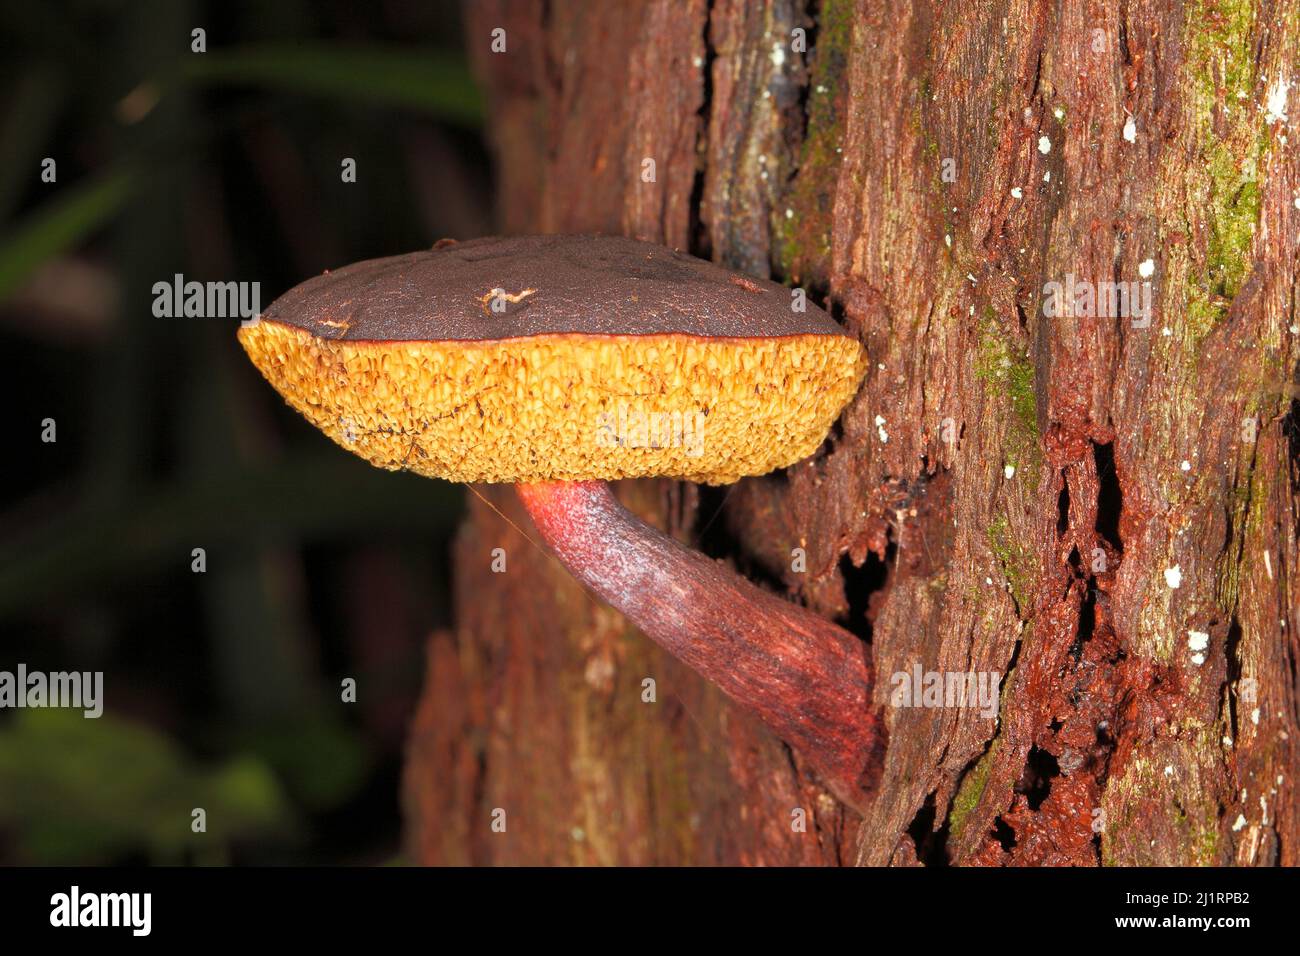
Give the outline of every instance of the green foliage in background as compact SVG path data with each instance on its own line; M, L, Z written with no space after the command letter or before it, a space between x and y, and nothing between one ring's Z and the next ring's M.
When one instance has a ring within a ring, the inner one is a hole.
M180 81L193 84L258 86L277 91L316 94L373 106L390 106L416 110L428 116L471 127L480 126L483 115L482 98L462 58L433 50L388 49L315 44L268 45L213 52L184 60L177 76Z
M473 128L482 124L484 106L463 57L432 50L409 50L323 44L255 45L180 59L176 68L161 78L143 81L137 89L150 102L179 86L255 86L278 92L316 94L375 107L395 107L418 111L430 117ZM62 192L0 240L0 303L7 299L44 261L82 243L120 211L129 196L134 179L128 169L118 168ZM6 153L32 156L36 150L22 143L28 130L44 130L34 119L13 131ZM9 176L20 175L20 169L10 165Z
M279 784L263 760L241 755L212 765L189 760L170 739L144 726L105 715L89 720L73 710L36 709L16 711L13 719L0 728L0 825L13 830L22 862L41 865L110 863L126 854L143 852L150 863L223 862L233 841L293 832L294 818ZM194 808L206 810L206 833L194 833L191 825Z
M437 128L444 151L468 142L484 122L484 104L462 53L454 17L436 3L366 17L370 40L310 5L285 4L263 11L206 8L189 2L103 0L62 11L37 3L0 11L0 31L24 53L0 64L7 81L0 99L0 304L20 313L15 298L46 263L74 256L110 278L117 309L101 301L92 334L70 346L41 334L42 313L23 315L24 353L50 365L16 381L33 408L59 405L58 446L38 447L26 500L0 502L0 639L21 629L56 638L28 657L98 655L97 662L124 666L159 632L183 626L187 661L178 668L216 702L196 715L180 689L151 688L177 715L167 731L106 714L97 721L59 710L23 710L0 719L0 846L25 864L208 863L315 858L335 851L308 845L321 821L334 826L376 770L375 738L391 768L396 744L368 729L362 706L340 705L309 595L307 545L324 552L327 568L360 541L401 534L432 551L451 534L463 506L459 487L373 469L314 434L280 427L270 416L280 400L252 389L252 376L227 327L155 320L148 290L183 267L259 279L268 295L299 280L322 259L384 254L384 245L426 238L413 208L405 145ZM337 156L356 154L364 164L365 182L338 190ZM190 29L207 23L208 53L190 53ZM38 182L43 157L57 158L57 182ZM390 687L420 667L394 658ZM207 571L191 574L193 547L206 549ZM207 833L191 832L191 810L207 811ZM318 36L356 37L345 45ZM221 757L195 758L197 746Z
M119 170L63 192L37 212L0 244L0 303L8 298L45 261L78 245L112 218L124 205L131 187L131 177L125 170Z

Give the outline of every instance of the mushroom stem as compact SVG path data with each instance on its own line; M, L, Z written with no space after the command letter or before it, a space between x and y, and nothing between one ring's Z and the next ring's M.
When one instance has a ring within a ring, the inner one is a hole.
M769 593L641 521L620 504L604 481L520 483L516 490L542 536L573 575L668 651L757 715L779 737L799 750L829 789L842 801L862 811L879 779L883 752L882 729L871 705L872 671L864 644L849 632L797 605Z

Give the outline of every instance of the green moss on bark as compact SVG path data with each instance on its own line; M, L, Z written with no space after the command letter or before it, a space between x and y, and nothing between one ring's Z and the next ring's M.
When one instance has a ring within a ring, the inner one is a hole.
M833 208L842 155L840 151L844 130L843 106L847 98L847 70L853 39L854 6L847 0L826 0L821 9L816 45L812 53L807 129L800 154L799 171L792 188L772 212L773 257L783 275L797 282L809 281L823 285L828 281L831 261Z
M1038 427L1035 367L1026 356L1013 354L1006 335L1001 330L990 308L985 315L986 320L981 330L975 368L977 377L1001 394L1011 413L1003 450L1006 464L1011 465L1032 487L1036 487L1041 477L1042 453Z
M1003 515L996 515L990 524L987 532L990 548L1000 563L1004 574L1023 617L1031 606L1035 582L1038 574L1037 558L1031 550L1020 544L1010 526L1008 519Z
M1188 71L1192 78L1188 99L1203 152L1189 183L1193 207L1205 211L1205 259L1203 268L1188 271L1187 316L1195 338L1200 339L1223 318L1246 276L1259 210L1258 170L1268 136L1259 113L1253 50L1254 3L1231 0L1205 0L1188 9Z
M960 839L965 825L971 814L977 807L987 787L989 775L994 763L1000 740L995 738L988 749L971 770L966 773L952 802L948 817L951 835L955 839Z

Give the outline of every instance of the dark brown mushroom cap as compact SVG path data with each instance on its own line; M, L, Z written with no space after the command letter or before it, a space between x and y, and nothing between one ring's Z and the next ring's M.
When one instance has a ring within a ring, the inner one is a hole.
M348 341L480 341L566 333L632 336L679 334L710 338L781 338L798 335L845 335L844 330L811 301L801 313L792 308L792 290L771 281L740 275L689 255L653 244L622 237L587 235L552 235L480 239L448 244L420 252L359 262L305 281L278 298L263 314L264 319L302 328L321 338Z
M783 467L812 454L857 388L867 364L861 344L814 305L795 312L791 290L764 280L739 275L669 249L628 239L590 235L481 239L398 257L362 262L305 282L276 300L258 321L241 328L238 337L254 363L287 401L335 441L378 466L463 481L522 482L676 476L717 484Z

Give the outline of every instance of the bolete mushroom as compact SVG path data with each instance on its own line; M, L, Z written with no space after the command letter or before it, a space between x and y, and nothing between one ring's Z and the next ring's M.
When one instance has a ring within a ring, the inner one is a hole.
M377 466L462 482L512 482L543 538L576 577L658 643L713 682L803 755L836 797L862 808L878 780L883 743L871 699L872 673L863 642L830 621L767 592L639 520L614 499L606 480L662 475L717 485L791 465L813 454L858 386L867 361L860 343L812 303L796 311L790 290L769 281L745 277L680 252L625 238L582 235L479 239L352 265L304 282L279 298L238 336L253 362L286 400L332 439Z

